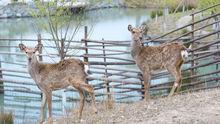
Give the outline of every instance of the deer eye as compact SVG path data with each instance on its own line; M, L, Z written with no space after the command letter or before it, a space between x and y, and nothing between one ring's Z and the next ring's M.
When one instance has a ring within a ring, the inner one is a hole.
M36 53L34 52L33 52L34 54Z
M27 54L29 52L24 52Z
M133 34L136 32L132 31Z

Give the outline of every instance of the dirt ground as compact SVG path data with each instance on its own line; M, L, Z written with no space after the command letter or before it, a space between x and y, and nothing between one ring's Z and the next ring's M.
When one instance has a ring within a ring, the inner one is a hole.
M176 95L170 98L167 97L163 98L152 99L148 101L141 101L127 104L123 103L114 103L112 109L107 109L106 107L107 105L103 103L98 104L99 113L95 115L92 111L92 107L87 105L84 110L82 119L80 123L85 124L220 124L220 89L213 89L211 90L201 91L197 92L178 95ZM59 119L55 119L54 122L56 124L66 124L79 123L76 118L77 118L76 112L73 112L71 116Z

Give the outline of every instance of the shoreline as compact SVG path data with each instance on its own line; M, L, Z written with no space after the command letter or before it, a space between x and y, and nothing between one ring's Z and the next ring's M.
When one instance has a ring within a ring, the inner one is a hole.
M13 3L5 6L2 6L0 9L0 19L6 19L23 18L32 18L32 15L29 13L30 9L34 10L35 12L39 11L33 6L35 5L32 5L24 3ZM85 7L84 10L85 12L98 10L103 9L120 8L137 8L137 7L127 6L123 3L115 3L111 4L107 3L100 3L102 4L93 5ZM158 9L158 7L138 7L139 8L154 9ZM77 9L82 9L80 8L74 8Z

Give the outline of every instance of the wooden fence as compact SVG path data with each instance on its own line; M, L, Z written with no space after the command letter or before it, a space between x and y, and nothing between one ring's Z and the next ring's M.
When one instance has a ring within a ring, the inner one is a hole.
M117 101L125 101L142 99L144 90L142 84L142 78L139 71L130 55L130 41L113 41L101 39L102 40L92 40L87 38L87 27L85 27L85 37L80 41L66 41L72 44L69 50L80 50L79 54L67 54L67 57L75 57L89 63L92 74L88 76L89 83L93 85L95 89L96 96L98 100L108 99L112 98ZM189 59L186 61L182 70L183 78L183 83L181 92L185 92L216 87L218 87L220 78L219 76L220 72L219 66L220 58L220 51L219 47L220 41L219 37L220 29L210 30L213 25L219 24L219 20L211 21L214 18L219 18L220 13L213 14L196 21L196 15L209 9L204 9L203 11L192 13L192 23L169 32L159 37L153 38L150 40L146 40L146 44L150 42L160 42L158 43L178 41L193 45L192 51ZM35 86L29 75L27 74L25 61L26 59L22 58L24 60L14 61L0 60L0 71L1 91L22 92L40 95L40 91L29 88L29 86ZM0 45L0 48L10 49L14 49L14 52L0 51L0 56L14 56L21 59L21 58L24 54L19 52L17 45L20 41L27 42L42 42L44 45L43 51L39 56L41 62L52 58L52 62L57 61L58 55L57 53L48 53L48 49L55 49L55 47L46 45L46 42L51 42L51 39L44 39L38 36L38 39L24 39L0 38L0 42L8 41L9 42L13 42L13 46L9 43L9 45ZM152 96L157 95L167 95L173 83L173 79L168 72L164 71L153 74L150 90ZM190 26L192 30L179 36L173 37L169 37L170 34L180 31ZM4 67L4 63L10 64L17 67L17 70L12 68ZM11 86L3 85L2 83L11 83L18 84L21 86ZM209 31L205 34L197 34L197 32L207 30ZM54 97L61 98L62 96L58 94L54 94ZM71 89L66 89L66 92L75 91ZM66 98L71 99L77 100L77 98ZM12 87L12 89L7 89L7 87ZM17 80L18 78L22 80Z

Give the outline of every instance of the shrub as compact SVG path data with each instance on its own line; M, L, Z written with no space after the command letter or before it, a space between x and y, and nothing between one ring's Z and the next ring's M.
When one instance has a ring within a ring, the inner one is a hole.
M150 15L152 19L156 17L156 14L158 16L162 16L163 15L163 11L161 10L155 10L150 12L152 13Z
M13 124L13 117L12 113L5 113L1 112L0 115L0 124Z
M202 9L215 4L220 3L220 0L198 0L198 6L201 10ZM216 7L211 9L208 11L219 12L220 11L220 7L218 6Z

